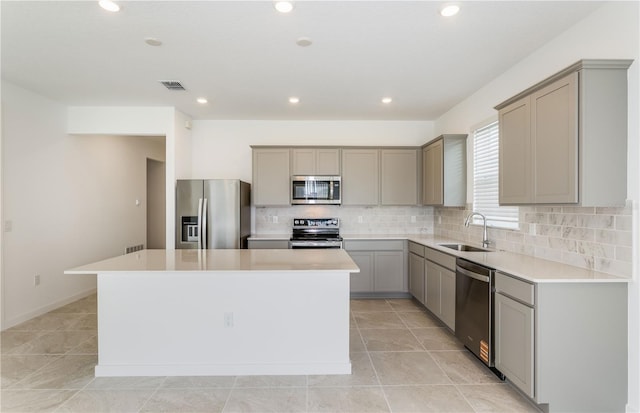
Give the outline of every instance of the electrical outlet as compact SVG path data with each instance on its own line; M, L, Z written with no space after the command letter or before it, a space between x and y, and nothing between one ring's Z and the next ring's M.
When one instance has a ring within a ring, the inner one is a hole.
M276 224L278 223L278 216L273 216L273 223Z
M536 225L535 223L531 223L530 225L529 223L529 234L532 235L536 235Z
M439 225L440 224L442 223L442 217L440 216L438 216L438 221L437 219Z
M40 275L35 275L34 278L34 286L36 287L40 285L41 280Z
M358 223L363 223L363 216L358 216Z
M228 312L224 313L224 324L225 328L232 328L234 325L234 319L233 312Z
M411 223L416 223L416 216L411 216L410 219Z
M12 230L12 221L10 220L6 220L4 226L4 231L7 232L11 232Z

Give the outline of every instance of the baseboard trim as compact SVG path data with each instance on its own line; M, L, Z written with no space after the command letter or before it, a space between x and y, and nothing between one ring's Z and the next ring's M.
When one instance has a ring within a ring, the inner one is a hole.
M137 364L117 365L100 364L95 367L95 377L112 377L169 376L226 376L249 375L348 375L352 373L351 362L318 363L311 361L307 363L240 363L218 364L149 364L141 365Z

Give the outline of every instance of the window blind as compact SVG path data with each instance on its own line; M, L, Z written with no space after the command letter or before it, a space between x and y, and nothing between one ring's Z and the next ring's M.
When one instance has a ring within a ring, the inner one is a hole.
M487 225L495 227L518 229L519 212L518 207L506 206L499 206L498 200L499 190L499 161L498 120L479 128L473 132L474 143L474 166L473 177L474 181L473 192L473 211L483 214L487 219ZM482 218L474 217L474 224L482 224Z

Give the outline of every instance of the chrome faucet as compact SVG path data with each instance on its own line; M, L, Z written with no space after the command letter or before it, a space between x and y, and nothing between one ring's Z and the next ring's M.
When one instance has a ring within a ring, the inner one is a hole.
M483 236L482 245L484 248L488 248L490 241L488 240L487 231L487 223L486 218L483 214L476 212L472 212L472 213L468 215L464 222L464 227L468 227L471 222L471 218L475 215L482 217L483 221Z

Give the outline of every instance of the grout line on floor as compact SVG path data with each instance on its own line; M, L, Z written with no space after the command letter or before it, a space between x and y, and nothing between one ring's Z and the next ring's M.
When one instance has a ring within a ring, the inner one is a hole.
M371 353L368 349L364 338L361 333L360 328L357 328L358 334L365 348L366 354L372 369L375 375L377 386L381 391L384 399L387 406L388 412L392 413L391 406L388 399L381 382L379 375L371 357Z
M167 381L168 377L165 376L164 378L154 390L151 394L144 402L138 410L138 413L144 410L144 409L149 402L158 392L162 387L163 384Z

